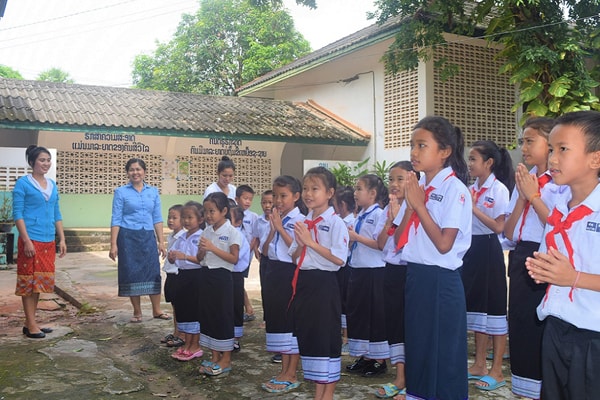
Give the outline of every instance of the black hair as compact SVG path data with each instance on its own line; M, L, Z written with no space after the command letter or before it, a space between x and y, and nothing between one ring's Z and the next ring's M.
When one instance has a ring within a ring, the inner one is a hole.
M244 229L243 219L244 217L244 211L239 205L235 205L230 208L230 214L229 218L231 221L234 217L238 222L242 222L241 226L240 226L243 231Z
M444 167L450 166L453 170L456 176L465 184L467 184L468 178L468 170L466 162L464 158L464 138L461 130L450 123L446 118L439 116L429 116L420 120L415 126L413 130L420 128L431 132L440 149L445 149L450 148L451 152L450 156L445 160Z
M194 201L187 201L182 207L182 212L186 209L192 209L195 213L200 224L202 222L204 209L203 205L198 202Z
M404 161L399 161L393 164L389 169L390 171L395 168L400 168L406 171L411 172L415 172L417 179L420 179L420 173L419 171L415 171L413 166L411 162L410 161L402 160Z
M302 193L302 185L300 181L296 178L288 175L281 175L274 179L273 186L282 187L288 187L290 191L294 194L300 194L297 201L296 200L295 206L299 208L302 214L306 215L308 210L303 201L302 200L301 191Z
M356 213L356 202L354 196L354 188L350 186L342 186L337 189L335 194L336 200L338 204L342 203L346 204L348 210L352 213Z
M230 204L229 199L224 193L220 192L212 192L204 199L203 203L212 202L221 213L225 209L227 209L227 214L226 212L225 218L229 219Z
M523 126L523 131L527 128L531 128L538 131L542 136L548 139L550 133L556 123L554 119L547 117L532 117L527 119Z
M268 189L268 190L263 191L262 196L269 195L273 196L271 195L273 195L273 191L272 189Z
M169 207L168 211L176 211L180 213L180 214L182 213L183 205L179 204L176 204Z
M375 190L376 192L375 202L379 204L382 208L386 206L389 202L388 190L383 181L380 177L374 174L367 174L359 177L358 180L364 182L368 190Z
M142 159L138 158L132 158L128 160L126 164L125 169L126 173L130 168L132 164L137 163L138 163L143 170L146 171L147 169L145 162Z
M556 120L556 125L568 125L580 128L584 135L586 142L585 151L588 153L600 151L600 112L594 111L578 111L564 114Z
M44 147L33 145L29 145L25 153L27 162L33 169L33 167L37 159L41 153L47 153L45 154L51 155L48 149Z
M337 182L334 174L328 169L319 165L318 167L314 167L308 170L304 176L303 180L315 178L319 179L325 186L326 190L332 189L334 190L334 194L327 204L331 206L335 195L335 191L337 186Z
M241 185L236 188L236 198L240 198L244 193L250 193L253 195L255 194L254 190L248 185L244 184L245 185Z
M225 169L229 168L233 169L234 172L235 170L235 165L233 161L227 156L222 156L221 161L219 161L217 168L217 172L220 173Z
M471 147L481 155L484 162L491 158L493 161L491 170L499 181L502 182L512 193L515 183L515 173L511 156L506 148L500 148L495 142L488 140L481 140L473 143Z

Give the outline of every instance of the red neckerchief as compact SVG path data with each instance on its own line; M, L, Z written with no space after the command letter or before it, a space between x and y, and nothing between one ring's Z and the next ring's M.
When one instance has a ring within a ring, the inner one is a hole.
M525 223L526 217L531 207L531 205L529 201L528 201L525 206L523 213L523 215L519 229L519 232L518 236L517 241L521 241L522 231ZM544 174L537 178L539 187L538 190L538 194L540 193L542 188L549 182L551 181L551 176L546 173L544 173Z

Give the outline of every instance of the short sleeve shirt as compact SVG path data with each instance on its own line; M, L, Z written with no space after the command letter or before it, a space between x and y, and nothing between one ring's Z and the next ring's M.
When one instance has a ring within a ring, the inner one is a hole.
M241 249L242 235L227 219L224 224L215 231L212 226L209 226L203 231L201 236L210 240L215 246L224 251L229 252L231 246L238 245ZM203 260L201 260L201 265L211 269L222 268L232 271L234 266L234 264L227 262L216 255L212 252L207 252Z

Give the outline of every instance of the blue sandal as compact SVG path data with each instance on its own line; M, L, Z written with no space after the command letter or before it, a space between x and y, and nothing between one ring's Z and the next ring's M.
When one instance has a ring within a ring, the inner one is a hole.
M262 384L262 388L266 391L270 393L275 393L277 394L286 393L299 387L301 382L297 381L295 382L285 381L280 381L273 377L267 384ZM268 386L268 384L279 385L284 386L278 389Z

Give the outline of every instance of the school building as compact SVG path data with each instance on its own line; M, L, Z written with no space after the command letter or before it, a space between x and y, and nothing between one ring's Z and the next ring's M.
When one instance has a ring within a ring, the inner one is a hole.
M239 88L238 97L208 96L178 93L6 79L0 78L0 189L10 190L16 179L28 171L23 152L28 145L35 144L56 150L56 177L59 187L65 228L109 226L113 189L127 182L124 166L130 157L141 157L148 165L147 181L160 189L165 215L168 205L192 199L199 200L205 188L216 179L216 166L222 155L228 155L237 165L235 184L250 184L258 193L270 187L274 176L285 174L301 177L305 168L319 163L327 166L346 161L392 162L408 158L411 128L425 115L443 115L464 130L467 144L480 139L492 139L505 146L515 142L518 116L510 112L517 94L507 77L498 75L500 63L495 57L499 50L480 39L447 35L448 46L436 48L432 60L419 65L418 69L393 75L386 74L381 58L394 39L400 20L392 19L382 25L372 25L269 73ZM443 81L434 67L435 61L443 57L460 66L460 74L449 80ZM253 210L260 211L256 197Z

